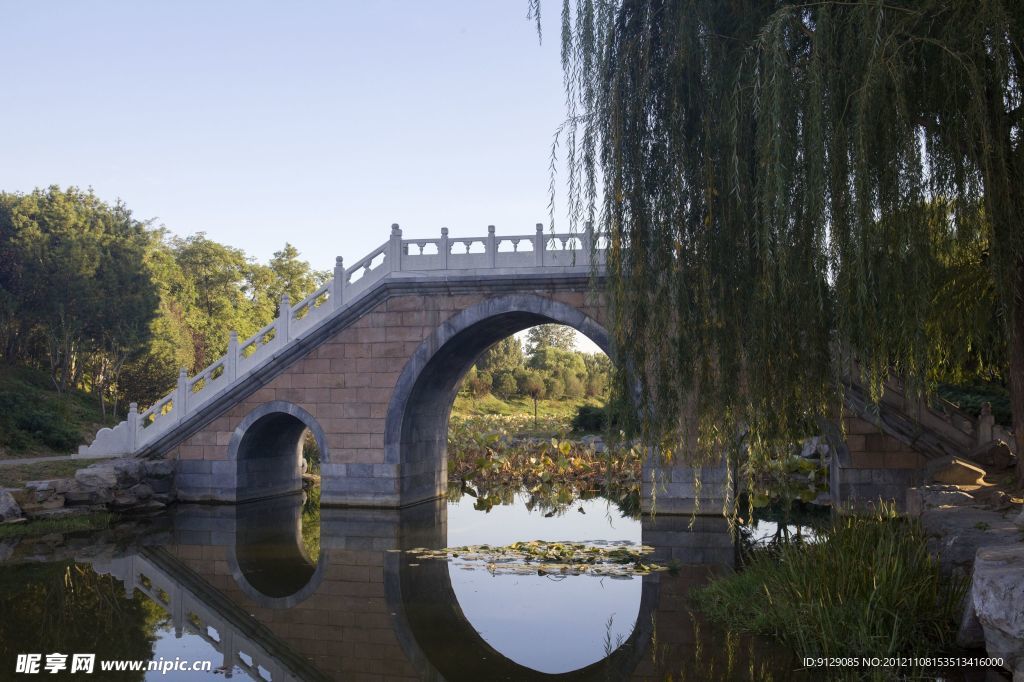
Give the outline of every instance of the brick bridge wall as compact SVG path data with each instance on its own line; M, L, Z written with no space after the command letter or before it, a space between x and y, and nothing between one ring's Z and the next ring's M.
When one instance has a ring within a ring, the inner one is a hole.
M390 297L317 346L171 450L169 456L178 461L177 487L181 499L232 501L246 497L244 481L235 477L245 473L246 462L239 470L229 451L237 430L249 413L273 401L294 404L313 418L322 431L324 503L378 506L396 506L418 501L401 496L402 463L385 458L385 436L389 406L403 370L423 343L453 316L493 298L493 294L399 295ZM577 310L600 324L605 320L604 306L589 290L585 279L573 290L550 289L521 292ZM433 482L424 498L445 493L446 464L443 460L429 474ZM297 460L291 459L292 474L283 478L297 480ZM258 475L264 461L253 460L253 475Z

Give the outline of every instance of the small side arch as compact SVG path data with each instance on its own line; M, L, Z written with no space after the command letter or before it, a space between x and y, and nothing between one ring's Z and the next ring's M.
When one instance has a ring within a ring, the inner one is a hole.
M330 455L325 434L316 419L308 411L291 402L275 400L259 406L246 415L234 431L228 445L228 459L234 464L235 482L235 501L253 500L301 491L302 482L302 436L307 428L312 433L320 450L322 462L328 462Z

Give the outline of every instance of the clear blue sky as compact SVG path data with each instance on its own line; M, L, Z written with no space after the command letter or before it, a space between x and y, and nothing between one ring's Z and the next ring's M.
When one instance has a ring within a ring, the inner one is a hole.
M440 2L209 2L1 0L0 59L5 66L0 119L4 139L0 161L0 191L26 191L49 184L90 186L105 200L123 199L140 219L154 218L180 236L200 231L264 260L289 240L318 268L330 268L337 254L351 263L387 238L391 222L399 222L407 236L434 236L446 225L454 235L484 235L490 223L502 234L531 234L535 222L547 222L548 159L552 135L564 115L559 50L559 3L546 2L544 43L539 46L534 23L526 20L527 0Z

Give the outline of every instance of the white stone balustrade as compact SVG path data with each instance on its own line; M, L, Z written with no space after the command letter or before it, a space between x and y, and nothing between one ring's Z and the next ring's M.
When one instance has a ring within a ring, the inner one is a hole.
M182 369L176 389L140 414L133 402L127 419L114 427L101 429L91 445L79 447L78 455L85 457L127 456L137 453L226 390L266 364L293 342L304 337L369 293L385 280L400 278L404 275L431 273L440 279L457 274L527 274L548 269L585 268L603 265L607 241L603 237L596 239L591 228L576 234L546 232L540 223L530 235L498 236L493 225L484 237L450 238L447 228L442 228L440 239L403 239L401 229L395 223L389 240L346 269L340 256L336 260L334 278L294 305L284 295L276 319L247 339L239 341L235 332L231 334L227 353L191 378Z
M193 593L187 586L142 554L104 560L98 559L92 561L92 568L99 574L111 575L122 583L127 597L131 599L136 589L169 613L177 639L187 632L197 635L223 656L219 668L230 671L236 666L243 668L253 680L269 679L273 682L297 682L301 679L297 673L290 670L252 634L252 628L242 629L231 622L230 616L219 613L215 607L205 602L202 597Z

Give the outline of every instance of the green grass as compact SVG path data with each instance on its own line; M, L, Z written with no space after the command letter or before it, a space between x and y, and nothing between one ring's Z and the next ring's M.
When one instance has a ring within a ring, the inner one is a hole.
M105 424L108 425L116 421L109 417L104 423L96 398L75 390L62 396L54 389L47 373L34 369L0 363L0 457L22 457L36 455L71 453Z
M533 400L529 398L515 398L508 400L503 400L491 394L478 398L473 398L460 394L455 398L451 415L464 418L475 416L501 415L503 416L534 415L534 407ZM569 425L581 405L591 405L600 406L601 402L591 397L572 400L538 400L537 405L537 418L557 418Z
M44 519L13 524L6 524L0 525L0 539L19 537L29 537L47 535L53 533L66 533L71 532L97 530L109 527L114 515L107 512L95 512L85 515L53 519Z
M15 488L23 487L25 482L30 481L72 477L77 470L104 460L90 459L88 460L60 460L49 462L41 462L29 464L9 465L0 464L0 487Z
M773 551L756 552L744 571L715 581L695 593L695 604L712 619L735 631L760 633L776 637L801 656L932 656L951 649L955 638L959 606L966 589L966 580L944 578L937 562L927 551L925 535L917 523L881 515L873 517L842 517L834 523L821 542L783 545Z

